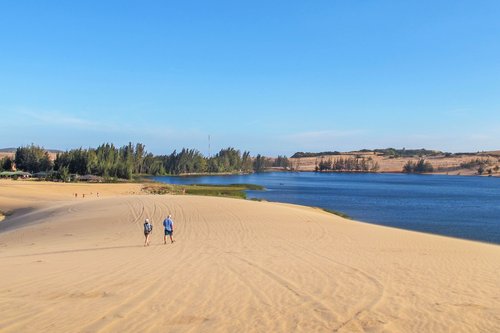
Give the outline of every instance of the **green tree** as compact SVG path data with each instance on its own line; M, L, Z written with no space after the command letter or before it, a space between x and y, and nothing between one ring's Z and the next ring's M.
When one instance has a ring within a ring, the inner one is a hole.
M60 170L59 171L59 178L64 182L68 182L70 181L70 177L69 168L65 166L63 168L62 166Z
M413 161L409 160L408 160L406 164L403 167L403 172L408 173L413 173L415 168L415 163Z
M0 162L0 170L11 171L13 170L14 165L14 161L9 156L5 156Z
M16 169L32 172L47 171L52 169L53 165L47 151L43 147L35 146L33 143L29 146L16 148L15 159Z
M251 172L253 168L253 162L249 152L248 151L244 151L241 161L241 170L244 172Z
M432 164L424 159L419 159L416 163L410 160L403 166L403 172L408 173L425 173L432 172L433 168Z
M290 165L290 163L287 157L285 156L278 155L278 156L274 161L272 166L275 167L288 168Z
M263 172L266 167L266 158L263 156L259 154L255 157L255 158L253 162L253 168L255 172Z

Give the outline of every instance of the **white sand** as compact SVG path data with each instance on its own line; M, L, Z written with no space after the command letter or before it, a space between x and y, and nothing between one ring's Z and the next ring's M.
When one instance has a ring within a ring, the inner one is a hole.
M0 210L17 209L0 226L0 332L343 332L500 332L500 246L479 243L388 228L346 220L311 208L281 204L209 197L130 195L138 192L138 185L76 185L2 181L0 185ZM176 224L176 243L163 245L161 220L171 212ZM151 247L143 247L142 222L147 217L153 220L154 228ZM100 190L101 195L75 199L70 194L76 191L73 186L80 186L80 192Z

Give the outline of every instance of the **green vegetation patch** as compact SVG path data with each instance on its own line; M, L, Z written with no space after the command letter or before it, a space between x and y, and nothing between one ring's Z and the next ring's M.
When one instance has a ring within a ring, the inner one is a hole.
M326 212L339 216L343 218L349 219L353 219L350 216L345 213L338 211L326 208L317 207L320 209L321 209Z
M363 149L358 152L365 153L377 153L385 156L400 157L426 156L435 156L443 154L443 152L434 150L423 149L404 149L387 148L383 149L376 149L372 150L368 149ZM315 157L334 155L342 155L342 153L337 151L325 151L317 153L307 152L297 152L290 158Z
M142 189L143 191L150 194L186 194L197 195L216 196L238 198L246 198L245 190L264 190L262 186L250 184L238 184L222 185L202 184L182 185L164 184L153 183L145 185Z
M323 152L314 153L312 152L297 152L290 157L293 158L298 158L317 157L323 156L338 155L342 155L342 153L338 151L325 151Z
M231 186L241 186L245 187L246 190L264 190L265 188L263 186L254 184L231 184Z
M227 187L236 189L251 190L264 190L264 187L260 185L250 184L233 184L223 185L205 184L192 184L188 186L207 187Z
M147 184L142 187L142 191L147 193L148 194L155 194L159 195L170 194L183 194L184 192L182 187L180 186L168 184L150 183L151 184Z
M265 189L261 186L252 184L239 184L219 185L201 184L196 185L190 185L184 186L186 194L200 195L217 196L227 197L242 198L246 198L245 190L261 190Z
M216 185L208 186L190 185L185 187L185 193L187 194L196 195L217 196L239 198L246 198L245 188L241 187L241 188L237 187L227 186L218 186Z

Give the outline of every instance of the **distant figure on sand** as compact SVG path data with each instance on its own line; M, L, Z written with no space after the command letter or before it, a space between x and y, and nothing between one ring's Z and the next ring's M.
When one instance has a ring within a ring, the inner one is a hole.
M174 223L171 215L167 215L169 216L164 220L163 224L164 228L164 244L166 244L167 238L167 236L169 236L172 244L174 242L176 241L173 239Z
M151 231L152 233L153 226L150 222L149 219L146 218L145 220L144 227L144 231L145 241L144 246L149 246L149 238Z

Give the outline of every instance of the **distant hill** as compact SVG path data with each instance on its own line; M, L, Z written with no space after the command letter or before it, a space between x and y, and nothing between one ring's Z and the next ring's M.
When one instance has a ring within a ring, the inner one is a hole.
M339 155L353 153L376 153L383 156L409 157L416 156L433 156L445 154L451 154L449 153L444 153L440 151L435 150L419 149L404 149L387 148L383 149L373 149L375 150L363 149L358 151L342 153L337 151L331 151L315 153L309 152L297 152L290 157L293 158L315 157L326 156Z
M500 150L495 150L497 151L485 151L480 153L480 155L498 156L500 156Z
M436 150L431 150L423 148L419 149L404 149L386 148L384 149L363 149L356 151L345 152L331 151L320 152L316 153L312 152L297 152L290 157L293 158L305 158L327 156L361 154L374 154L393 158L400 157L422 157L443 156L448 157L457 156L500 156L500 150L469 152L461 152L453 153Z
M310 152L296 152L293 156L292 154L291 158L297 158L312 157L325 156L336 155L340 155L343 153L336 151L329 151L325 152L314 153Z
M387 148L385 149L377 149L373 150L373 152L382 154L383 155L407 157L416 156L434 156L443 154L447 154L441 151L424 149L425 148L419 149L404 149Z
M17 148L1 148L0 151L0 153L15 153ZM61 153L65 151L54 149L46 149L47 152L53 154Z
M289 160L292 169L299 171L315 171L322 167L326 168L322 170L330 170L326 167L335 163L347 163L346 161L351 161L351 167L357 163L360 168L363 165L371 164L376 167L376 172L384 172L399 173L404 172L403 168L408 163L416 163L420 160L424 160L432 165L433 169L432 173L459 175L483 175L500 176L500 150L476 152L465 152L453 153L424 149L401 149L387 148L385 149L365 149L357 151L345 152L322 152L318 153L304 152L298 152L292 156Z

